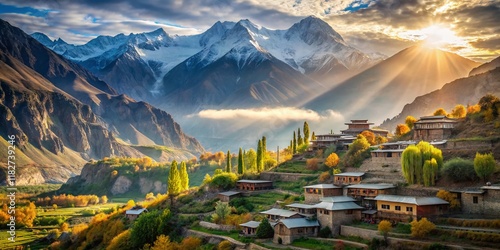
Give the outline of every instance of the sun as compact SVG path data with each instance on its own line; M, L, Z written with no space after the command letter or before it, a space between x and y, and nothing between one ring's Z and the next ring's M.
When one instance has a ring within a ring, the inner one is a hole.
M418 31L423 46L431 48L438 48L443 49L454 46L458 46L464 43L463 39L457 36L454 31L447 27L439 24L434 24L436 25L429 26L425 28Z

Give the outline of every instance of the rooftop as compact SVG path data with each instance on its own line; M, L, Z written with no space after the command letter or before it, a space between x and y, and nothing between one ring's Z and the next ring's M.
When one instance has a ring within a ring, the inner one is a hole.
M425 123L442 122L450 122L454 123L459 121L457 119L449 118L445 116L422 116L424 117L420 117L420 119L416 122L414 123Z
M395 188L396 187L392 184L357 184L353 185L350 185L346 187L348 188L352 188L369 189L374 189L378 190L385 189Z
M439 198L435 197L417 197L411 196L391 195L379 195L373 199L379 201L386 201L400 203L413 204L421 206L430 205L442 205L449 204L448 202Z
M324 189L341 188L341 187L331 184L318 184L314 185L305 186L302 188L311 188Z
M262 222L254 221L248 221L248 222L240 224L239 225L239 226L253 228L257 228L260 224ZM274 222L270 222L271 226L273 227L277 224Z
M290 217L299 213L292 211L283 209L279 209L273 208L272 209L265 211L260 212L261 214L274 215L282 217Z
M237 183L272 183L272 181L262 180L250 180L245 179L237 181Z
M332 202L324 201L320 203L315 205L315 208L319 208L324 209L331 211L349 210L360 209L364 209L364 208L351 201L347 202Z
M315 208L315 205L306 204L298 203L291 203L293 204L286 205L286 207L297 208L307 209L311 209Z
M324 202L328 202L332 203L335 202L339 203L346 202L352 202L357 201L353 198L348 196L329 196L331 197L326 197L320 198L320 201Z
M344 173L334 174L334 176L344 176L353 177L351 176L359 177L365 175L365 173L363 172L346 172Z
M240 192L234 191L227 191L225 192L221 192L218 194L225 196L231 196L235 195L240 194Z
M278 222L284 224L287 228L291 229L291 228L310 227L318 227L320 226L318 221L316 220L312 220L304 218L293 218L289 219L283 219Z
M138 208L140 209L130 209L126 211L126 215L138 215L146 211L147 213L147 209L143 208Z

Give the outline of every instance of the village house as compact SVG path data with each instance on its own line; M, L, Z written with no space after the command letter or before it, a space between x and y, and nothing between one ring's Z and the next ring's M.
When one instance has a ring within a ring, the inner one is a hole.
M325 197L342 195L342 188L338 186L336 186L332 184L315 184L317 185L304 186L304 191L305 203L309 203L310 204L319 202L321 198Z
M480 188L476 188L464 190L455 190L449 191L456 195L456 197L460 203L462 212L469 214L485 214L498 217L500 216L500 186L496 185L484 186Z
M289 219L283 219L278 222L274 227L274 235L273 242L280 244L290 244L296 239L303 237L317 237L319 230L320 226L317 220L313 220L304 218L293 218Z
M345 146L353 142L356 138L356 137L350 135L336 134L325 134L321 135L316 135L316 139L315 140L311 140L311 149L313 150L324 149L328 148L333 145L336 145L338 149L339 148L345 148Z
M240 224L239 225L242 229L242 233L247 236L252 236L256 234L256 231L261 222L255 221L248 221L248 222ZM277 224L274 222L270 222L271 225L274 229L274 226Z
M149 211L141 206L136 206L130 209L125 211L126 217L130 220L128 221L133 221L139 217L142 213L148 212Z
M375 136L380 136L387 137L387 136L389 132L388 130L378 129L371 129L369 125L373 125L373 123L368 123L368 120L351 120L351 122L349 123L344 123L349 127L345 130L342 130L341 133L345 135L350 135L355 137L359 134L364 131L369 131L375 134Z
M251 191L262 190L272 189L273 187L273 183L272 181L262 180L238 180L236 184L238 189L241 190Z
M383 194L395 194L396 187L392 184L356 184L354 185L346 186L347 190L347 195L361 202L362 205L370 209L376 207L376 202L372 199L377 196Z
M300 218L304 217L297 212L283 209L272 208L272 209L260 212L260 214L262 214L266 216L269 221L277 221L282 219L295 218Z
M317 211L317 218L322 228L328 226L332 231L334 235L339 233L341 224L342 225L350 223L355 220L361 220L361 212L364 208L356 204L356 200L350 197L344 196L336 196L330 197L323 198L319 204L314 205Z
M302 216L307 217L312 217L316 215L316 209L315 205L299 203L293 203L285 206L289 208L290 208L291 211L294 211L300 213Z
M381 144L378 149L371 151L371 158L372 162L376 163L389 164L400 164L401 160L401 156L404 150L410 145L415 145L419 142L412 140L407 141L403 141L389 142ZM439 141L431 141L430 144L436 147L441 148L445 147L447 140L441 140Z
M334 184L337 185L344 185L359 184L365 174L364 172L346 172L344 173L334 174Z
M377 217L380 219L385 219L393 221L399 221L406 222L412 220L420 219L425 216L429 219L435 216L441 215L447 212L450 204L446 201L436 197L417 197L411 196L389 195L379 195L373 199L377 201Z
M242 196L242 193L235 191L225 191L227 192L222 192L217 195L220 201L227 202L231 201L232 199L237 198Z
M447 139L451 137L451 132L458 122L458 119L449 118L445 116L426 116L419 118L421 119L414 123L413 131L413 139L416 140L432 141L435 140L443 140Z

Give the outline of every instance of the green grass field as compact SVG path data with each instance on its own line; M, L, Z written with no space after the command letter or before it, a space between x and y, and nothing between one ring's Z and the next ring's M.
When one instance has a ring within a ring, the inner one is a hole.
M336 249L336 246L338 243L331 242L318 240L314 239L306 239L302 238L294 241L291 245L293 246L310 249L317 250L327 250ZM344 250L355 250L360 249L362 248L357 248L350 246L344 244Z
M16 239L14 243L8 240L9 235L4 229L0 235L0 249L12 249L16 246L25 245L30 245L30 249L43 249L47 247L47 245L39 243L31 243L41 238L45 237L48 234L38 230L33 230L30 232L25 229L20 229L16 231Z
M313 170L307 169L306 165L306 161L288 161L281 164L272 170L275 172L297 173L310 174L318 174L324 171L325 170L320 170L320 165L322 164L318 164L319 169L317 170Z
M278 200L280 201L284 201L286 196L285 194L277 193L270 191L272 192L262 193L258 194L247 197L243 197L247 200L247 202L252 204L255 206L254 211L258 211L259 212L261 211L270 209Z

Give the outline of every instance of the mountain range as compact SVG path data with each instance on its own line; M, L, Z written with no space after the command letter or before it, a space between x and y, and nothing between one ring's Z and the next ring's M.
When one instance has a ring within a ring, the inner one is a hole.
M169 147L168 151L154 152L153 158L164 160L187 158L204 151L200 143L192 137L186 135L173 119L171 115L144 102L135 100L118 92L81 66L55 53L19 29L0 19L0 115L7 118L1 120L0 145L3 149L0 158L6 158L7 144L4 138L12 134L17 136L16 145L18 149L17 156L18 185L46 182L61 182L78 173L86 160L114 156L144 157L151 148ZM0 175L6 175L3 167Z
M317 92L326 90L343 79L379 62L383 58L371 56L347 44L340 34L319 18L310 16L293 25L288 30L272 30L255 24L248 20L241 20L237 22L218 22L201 34L189 36L171 36L162 29L147 33L111 36L100 36L83 45L71 45L60 39L53 41L39 32L31 35L39 41L59 54L83 66L108 83L119 92L141 100L147 100L161 108L182 107L198 110L209 107L251 107L273 105L297 105L300 100L307 100L313 97Z

